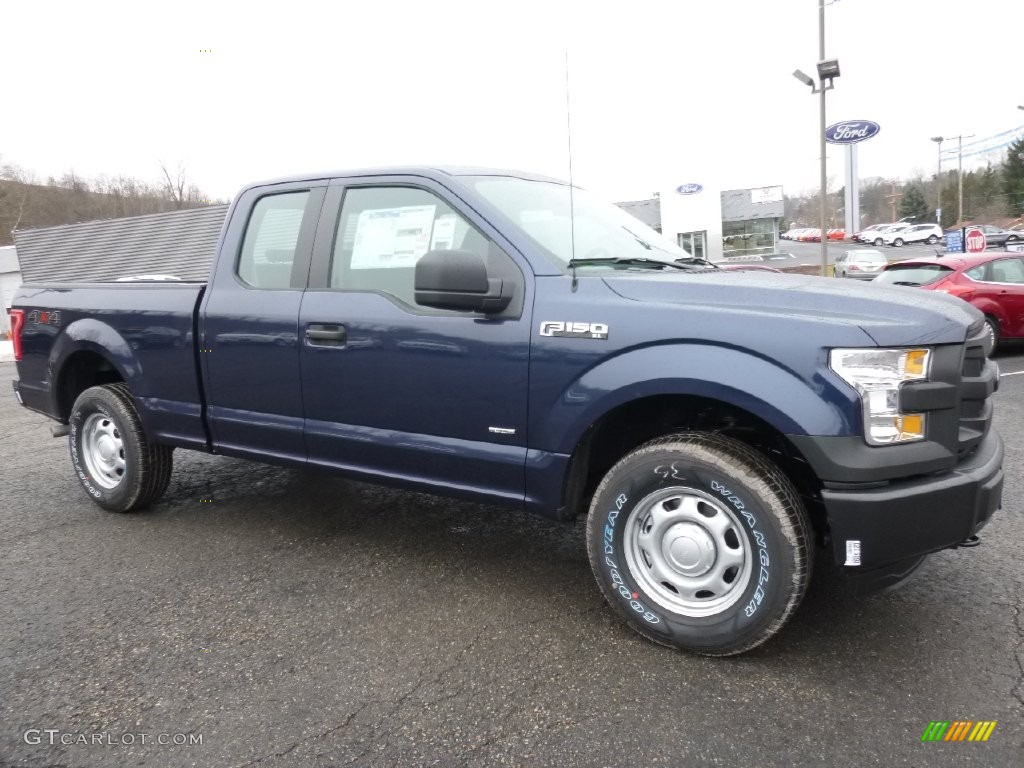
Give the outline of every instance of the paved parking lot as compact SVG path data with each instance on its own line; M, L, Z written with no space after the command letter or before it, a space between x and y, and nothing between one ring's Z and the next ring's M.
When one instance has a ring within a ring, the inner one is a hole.
M778 245L777 251L792 253L796 258L792 264L805 265L815 265L820 264L820 243L809 243L781 240ZM943 253L943 246L930 246L926 244L911 244L899 248L884 246L877 249L882 251L890 261L933 256L938 252ZM827 244L827 255L829 264L833 264L837 256L848 250L859 249L873 249L874 246L846 241L844 242L831 242Z
M605 608L587 564L581 525L564 527L508 511L378 488L319 475L180 451L167 498L148 514L106 514L89 502L72 478L65 441L49 438L49 422L0 396L2 496L0 502L0 766L27 766L542 765L629 766L1024 765L1024 519L1024 354L1002 356L1003 378L995 421L1008 443L1004 509L986 529L979 548L939 553L902 592L865 599L847 598L833 581L818 581L792 623L770 644L738 659L708 660L653 646L618 623ZM998 720L988 743L920 743L930 720ZM14 377L13 364L0 364L0 380Z

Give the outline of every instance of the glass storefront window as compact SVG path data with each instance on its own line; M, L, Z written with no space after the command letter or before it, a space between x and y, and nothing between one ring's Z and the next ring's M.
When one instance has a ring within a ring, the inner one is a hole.
M772 218L741 221L723 222L722 228L723 240L723 257L775 252L776 246L777 220Z

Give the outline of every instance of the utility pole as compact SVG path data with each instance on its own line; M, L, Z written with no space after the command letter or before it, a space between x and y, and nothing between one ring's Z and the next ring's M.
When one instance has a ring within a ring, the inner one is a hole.
M891 205L892 213L892 221L895 222L897 221L896 215L897 211L897 203L903 193L897 193L896 188L896 181L891 182L891 193L887 197L887 198Z

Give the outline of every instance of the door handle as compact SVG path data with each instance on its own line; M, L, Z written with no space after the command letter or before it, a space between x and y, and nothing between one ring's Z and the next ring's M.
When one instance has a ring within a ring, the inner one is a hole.
M308 326L306 332L307 343L311 345L322 346L344 346L347 339L347 334L344 326L336 324L321 324L315 323Z

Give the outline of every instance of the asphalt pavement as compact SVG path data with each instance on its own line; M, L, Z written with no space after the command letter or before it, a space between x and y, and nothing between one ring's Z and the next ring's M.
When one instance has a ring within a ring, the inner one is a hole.
M52 439L47 420L0 396L0 481L0 765L5 766L469 766L972 766L1024 766L1024 519L1024 354L1005 354L995 422L1007 441L1005 506L984 532L981 547L935 554L902 591L868 598L847 597L833 578L818 579L792 622L768 645L739 658L711 660L654 646L620 624L605 606L587 565L582 522L566 527L507 510L370 486L333 477L178 450L173 481L164 500L149 512L118 516L92 505L72 475L65 439ZM986 743L921 743L924 728L934 720L997 721ZM14 378L13 364L0 364L0 379Z

